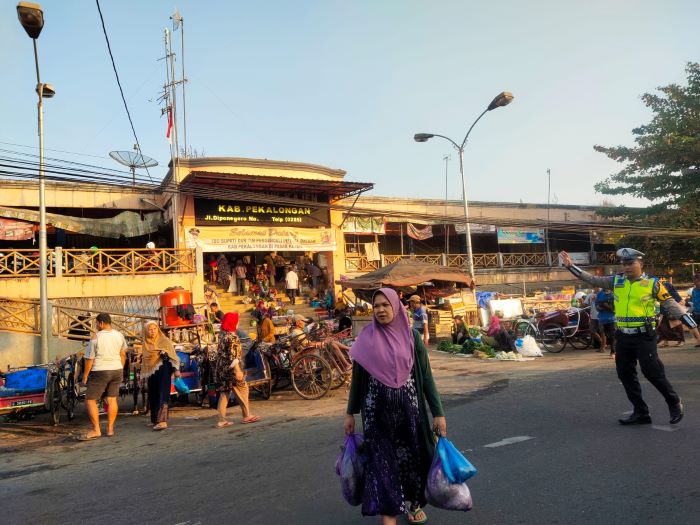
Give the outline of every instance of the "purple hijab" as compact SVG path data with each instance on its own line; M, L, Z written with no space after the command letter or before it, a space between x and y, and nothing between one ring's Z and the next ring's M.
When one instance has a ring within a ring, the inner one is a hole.
M373 295L373 301L378 293L385 295L391 304L394 314L392 321L387 325L382 325L374 318L372 324L364 328L351 348L350 355L373 377L385 385L394 388L399 388L408 380L413 366L414 358L414 340L407 316L395 291L388 288L382 288Z

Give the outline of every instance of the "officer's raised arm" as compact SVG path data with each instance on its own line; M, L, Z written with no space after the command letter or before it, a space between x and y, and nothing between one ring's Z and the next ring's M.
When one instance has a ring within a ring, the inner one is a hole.
M574 265L569 255L565 250L559 253L562 263L575 277L596 287L607 289L613 289L614 281L614 276L598 277L582 270L578 266Z

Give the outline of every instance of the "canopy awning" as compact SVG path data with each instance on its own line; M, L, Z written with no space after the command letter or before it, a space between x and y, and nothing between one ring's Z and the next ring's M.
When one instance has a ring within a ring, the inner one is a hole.
M334 200L347 198L369 190L373 188L373 183L367 183L338 180L321 180L315 179L228 173L222 173L199 171L192 171L180 182L180 189L186 192L189 188L195 193L199 193L203 190L232 191L243 191L249 193L301 193L325 195Z
M465 272L444 266L408 259L402 259L396 262L356 278L344 281L336 281L336 283L348 288L364 290L372 290L384 287L402 287L415 286L428 281L441 281L459 283L472 287L472 279Z

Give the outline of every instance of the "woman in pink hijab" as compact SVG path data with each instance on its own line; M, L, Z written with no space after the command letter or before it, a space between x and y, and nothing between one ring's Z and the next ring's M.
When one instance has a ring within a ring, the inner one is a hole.
M425 523L428 519L421 507L425 505L424 490L434 450L434 431L444 436L446 432L446 424L439 394L436 389L422 336L410 327L397 293L393 289L382 288L373 295L374 322L363 330L352 347L350 354L354 361L352 379L344 425L346 435L355 431L355 414L361 412L367 458L362 506L362 514L366 516L381 515L384 525L396 525L397 515L406 514L409 523ZM426 402L433 417L432 426L429 421Z

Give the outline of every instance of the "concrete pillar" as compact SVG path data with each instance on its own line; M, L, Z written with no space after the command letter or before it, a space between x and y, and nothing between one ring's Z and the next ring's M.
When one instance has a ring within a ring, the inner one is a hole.
M499 268L503 268L504 267L503 260L503 255L500 251L497 255L498 259L498 266Z

